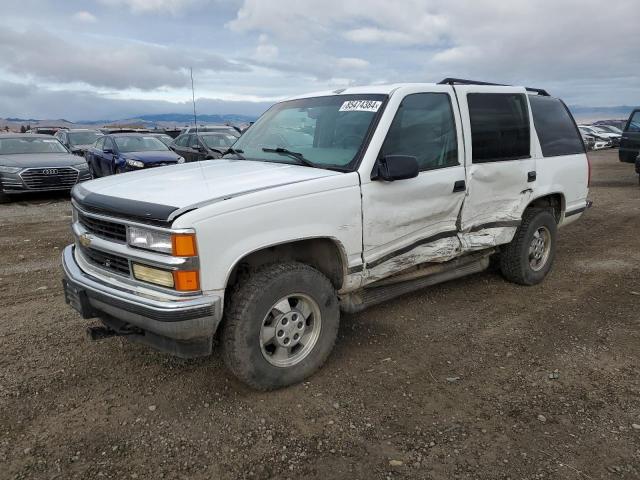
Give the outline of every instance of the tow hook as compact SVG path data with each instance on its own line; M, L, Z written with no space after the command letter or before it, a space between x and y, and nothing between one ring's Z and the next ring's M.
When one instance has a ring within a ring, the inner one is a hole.
M86 331L86 335L88 340L95 341L103 340L107 338L118 336L125 336L130 335L139 334L143 333L142 330L136 329L127 329L115 330L107 327L101 326L93 327L87 327Z

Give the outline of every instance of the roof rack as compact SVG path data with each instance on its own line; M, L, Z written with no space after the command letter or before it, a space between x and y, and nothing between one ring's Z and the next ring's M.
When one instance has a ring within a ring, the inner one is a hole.
M474 85L497 86L511 86L509 85L501 84L479 81L463 79L453 78L446 78L441 81L437 83L440 84L456 85L454 84L463 85ZM525 87L526 91L537 93L538 95L545 96L551 96L547 91L543 89L539 89L535 88Z

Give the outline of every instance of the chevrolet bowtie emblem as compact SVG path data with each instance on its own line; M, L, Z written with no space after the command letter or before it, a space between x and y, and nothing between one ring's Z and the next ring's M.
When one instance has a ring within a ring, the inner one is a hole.
M79 241L81 245L85 247L89 247L90 246L92 241L90 236L86 234L83 234L79 236Z

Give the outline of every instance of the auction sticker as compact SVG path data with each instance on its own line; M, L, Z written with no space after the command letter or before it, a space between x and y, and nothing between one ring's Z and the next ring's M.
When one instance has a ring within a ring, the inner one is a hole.
M381 101L367 100L353 100L349 101L345 101L340 108L339 111L344 112L354 111L367 112L377 112L379 109L382 103Z

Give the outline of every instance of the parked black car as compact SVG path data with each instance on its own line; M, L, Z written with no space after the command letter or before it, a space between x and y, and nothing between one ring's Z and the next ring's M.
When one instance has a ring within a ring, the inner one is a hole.
M60 129L54 136L73 153L84 157L86 151L90 146L94 144L97 139L103 135L100 131L89 129Z
M91 178L87 164L85 160L73 154L55 138L49 135L31 134L8 134L0 136L0 203L9 201L12 195L21 193L62 190L69 190L77 183Z
M86 159L92 174L96 178L131 171L173 164L184 163L185 159L172 151L167 146L154 136L148 134L128 133L120 133L106 135L98 139L94 145L87 150Z
M619 157L620 161L630 163L635 163L637 157L640 153L640 107L632 112L625 126L621 139L619 151Z
M639 183L640 185L640 154L639 154L635 161L635 170L638 175Z
M220 131L216 132L208 132L183 134L178 137L170 147L170 148L183 157L188 162L220 158L226 151L230 147L234 144L238 137L228 132Z

